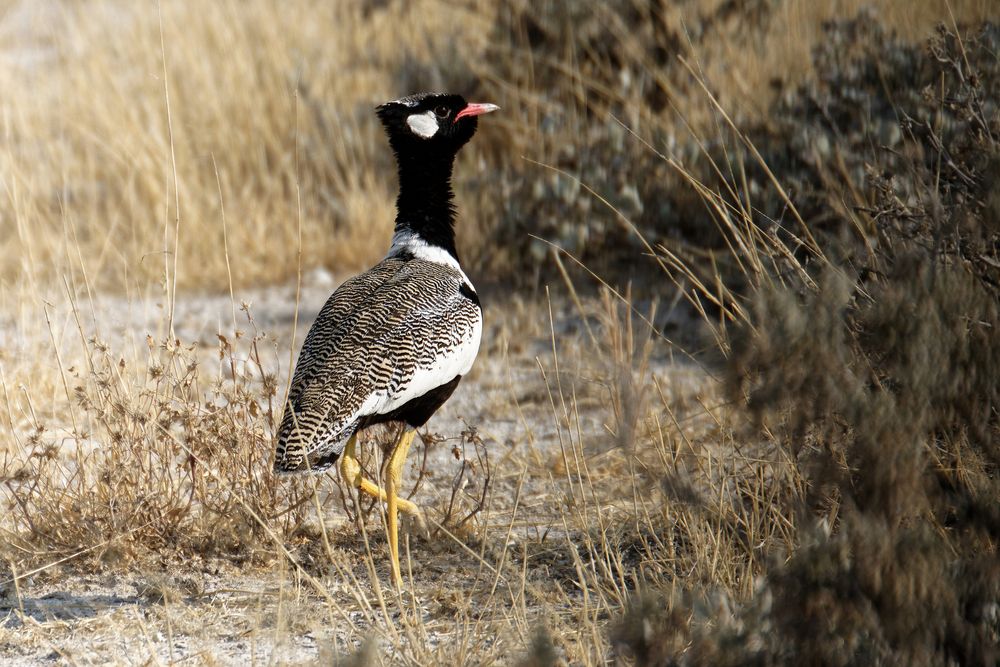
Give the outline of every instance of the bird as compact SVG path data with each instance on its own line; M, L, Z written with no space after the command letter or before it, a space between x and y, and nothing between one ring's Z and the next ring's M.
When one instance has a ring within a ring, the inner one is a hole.
M276 474L322 473L338 462L342 481L386 504L387 529L392 575L396 587L403 586L399 563L397 510L422 518L418 505L399 496L402 470L416 431L448 400L477 357L482 336L483 310L477 291L461 266L455 242L456 211L451 181L456 154L475 134L480 116L500 109L492 103L468 103L460 94L419 93L381 104L375 109L396 160L399 185L394 232L386 256L371 269L345 281L328 299L306 335L296 363L276 437L274 467ZM356 457L357 435L367 427L387 423L403 423L398 437L389 449L383 487L364 477Z

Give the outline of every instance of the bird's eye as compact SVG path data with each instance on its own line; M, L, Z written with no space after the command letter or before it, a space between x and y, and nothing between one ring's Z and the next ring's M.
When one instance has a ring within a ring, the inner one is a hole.
M450 109L444 105L440 105L435 108L434 112L437 117L443 119L447 118L450 114Z

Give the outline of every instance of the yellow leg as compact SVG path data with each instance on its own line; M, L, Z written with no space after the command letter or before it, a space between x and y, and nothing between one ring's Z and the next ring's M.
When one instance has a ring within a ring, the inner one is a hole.
M398 551L398 538L397 507L409 513L419 513L415 505L407 500L398 498L402 471L408 451L416 432L413 428L406 426L391 453L388 461L386 473L387 506L388 537L392 570L395 583L401 587L403 582L401 577ZM407 510L404 503L412 507L414 511Z
M362 476L360 465L355 456L356 435L349 440L341 457L340 467L342 479L347 483L365 493L382 501L387 501L388 496L382 488ZM405 499L398 499L399 509L407 513L420 514L419 508L411 502Z
M422 513L418 507L409 500L398 497L402 471L408 451L416 432L413 428L406 426L394 446L387 464L385 490L364 477L355 454L356 434L350 438L341 457L340 467L342 479L347 483L365 493L387 503L387 528L392 571L395 584L402 586L398 553L398 533L397 510L419 517L422 521Z

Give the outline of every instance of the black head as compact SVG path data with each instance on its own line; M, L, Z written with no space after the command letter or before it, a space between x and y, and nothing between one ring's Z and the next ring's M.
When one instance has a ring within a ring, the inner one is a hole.
M453 155L473 137L477 127L477 116L497 110L498 106L491 104L468 104L462 96L455 94L423 93L412 95L380 105L376 110L393 146L397 153L414 151L425 154Z

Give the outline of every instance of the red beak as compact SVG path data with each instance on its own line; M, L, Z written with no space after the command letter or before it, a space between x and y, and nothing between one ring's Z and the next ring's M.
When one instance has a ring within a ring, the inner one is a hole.
M488 103L470 103L455 116L454 122L456 122L460 119L467 116L476 116L492 112L498 110L500 107L494 104Z

